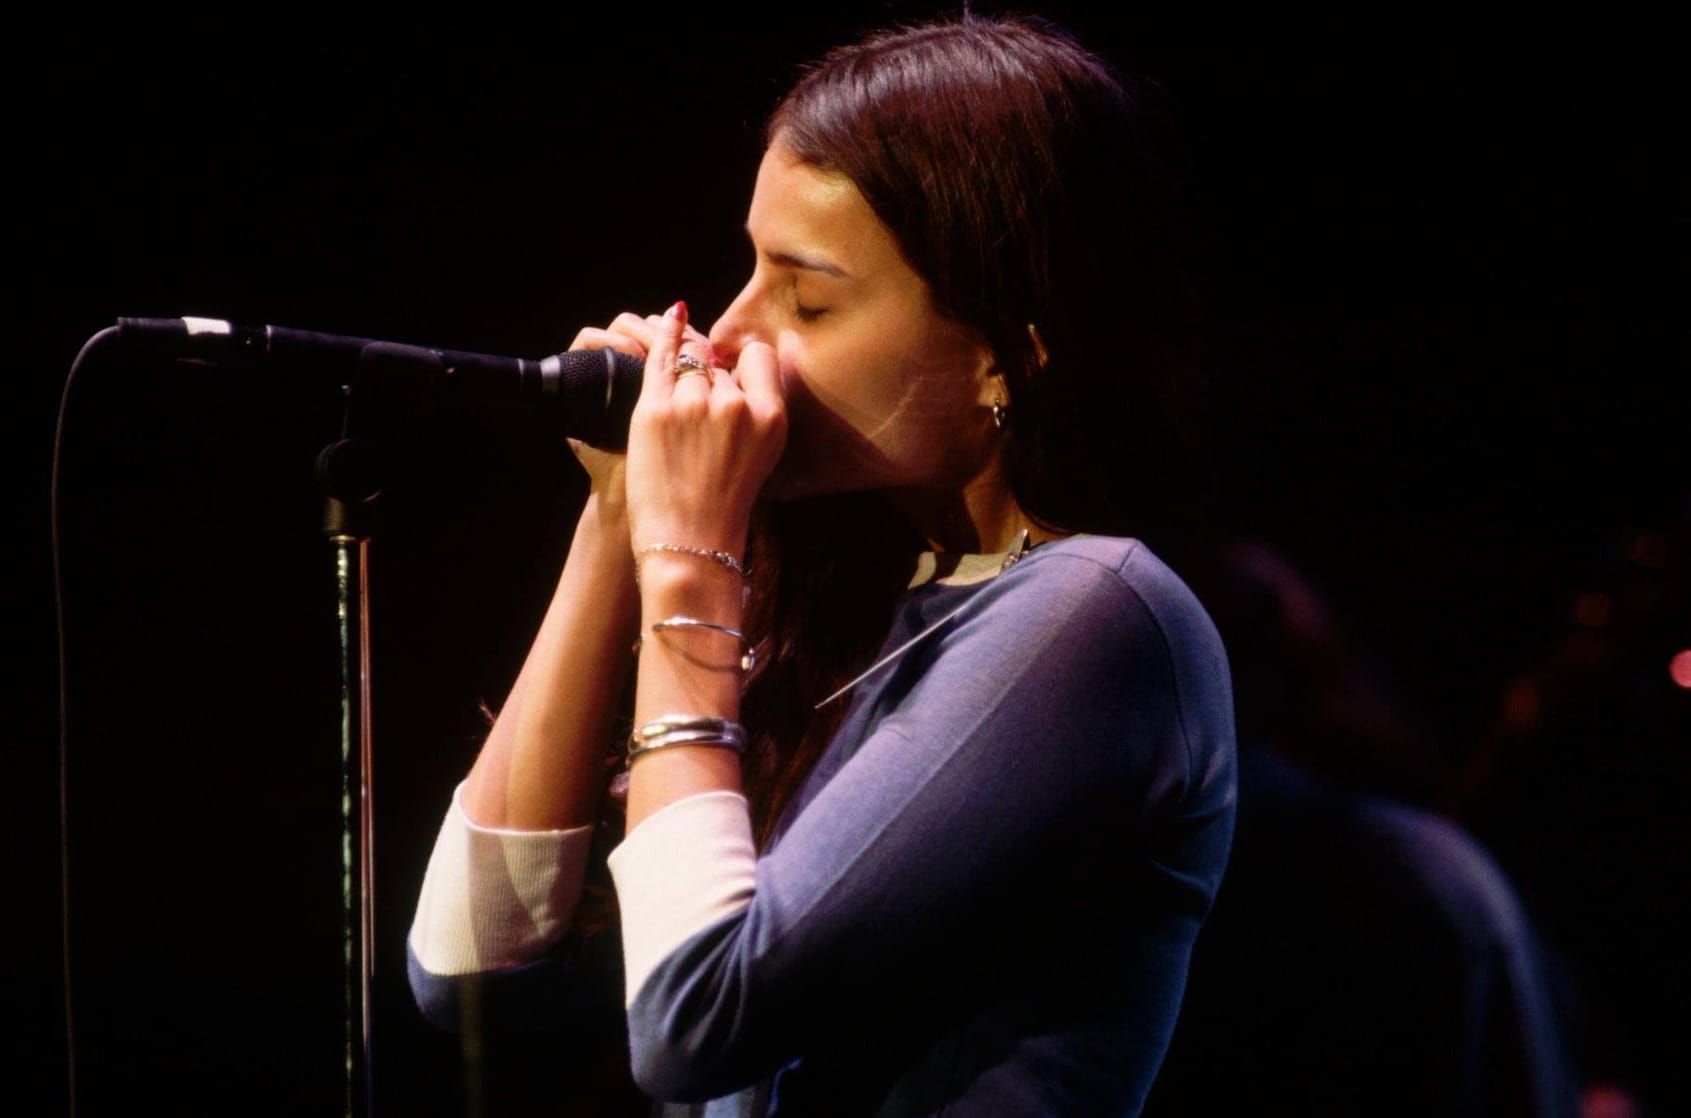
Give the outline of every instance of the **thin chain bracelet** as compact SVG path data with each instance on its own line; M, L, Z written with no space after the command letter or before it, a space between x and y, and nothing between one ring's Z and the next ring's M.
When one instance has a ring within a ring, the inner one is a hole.
M639 583L640 562L646 555L658 552L684 554L706 559L722 565L743 579L747 572L741 561L731 554L726 552L680 544L668 543L652 543L642 547L635 552L636 584Z

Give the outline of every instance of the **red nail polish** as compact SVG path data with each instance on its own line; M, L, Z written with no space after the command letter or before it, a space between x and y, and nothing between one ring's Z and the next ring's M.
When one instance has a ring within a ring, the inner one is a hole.
M685 301L678 301L664 313L666 318L677 319L685 323L687 319L688 310Z

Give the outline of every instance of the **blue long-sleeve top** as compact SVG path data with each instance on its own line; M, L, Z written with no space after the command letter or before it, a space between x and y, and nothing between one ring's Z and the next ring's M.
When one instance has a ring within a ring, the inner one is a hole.
M731 859L745 841L686 837L686 804L670 824L642 823L613 855L629 948L628 1031L636 1081L657 1099L705 1103L675 1114L1137 1114L1171 1035L1192 943L1220 881L1232 833L1235 778L1232 708L1225 654L1207 615L1178 577L1135 540L1082 537L1041 546L994 578L923 583L901 598L882 655L925 636L854 687L842 725L761 855L746 854L738 884L700 904L661 907L709 916L654 937L629 920L665 919L626 895L707 850ZM413 984L424 1007L450 1007L453 981L412 959ZM745 812L731 796L695 805L700 818Z

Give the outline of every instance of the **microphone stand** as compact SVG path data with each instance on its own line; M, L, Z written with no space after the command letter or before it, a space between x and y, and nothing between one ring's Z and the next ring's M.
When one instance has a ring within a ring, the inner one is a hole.
M344 1112L347 1118L366 1118L373 1113L371 1042L371 993L375 959L371 667L369 632L369 544L374 533L381 478L378 450L355 434L365 387L361 377L350 388L342 438L324 448L317 459L317 479L326 496L322 529L331 544L337 593L340 669L341 828L344 966L345 1054Z
M342 893L341 932L344 955L344 1112L347 1118L368 1118L373 1113L372 992L376 956L369 595L369 552L386 465L379 450L400 424L389 411L438 408L451 381L498 396L554 402L579 410L577 429L593 446L618 447L640 386L639 361L614 352L568 353L532 362L271 327L238 327L217 319L119 319L120 331L134 344L183 359L248 366L270 358L339 370L345 398L341 437L319 452L315 474L325 499L322 529L332 547L339 633Z

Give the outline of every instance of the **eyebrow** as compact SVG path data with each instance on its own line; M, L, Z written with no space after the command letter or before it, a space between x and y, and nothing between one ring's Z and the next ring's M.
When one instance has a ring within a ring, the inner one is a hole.
M804 270L816 271L839 278L850 278L846 271L834 264L823 259L805 256L794 252L783 251L764 253L765 258L778 265ZM748 228L746 232L749 240L752 234Z
M809 258L787 252L767 253L768 258L774 263L799 269L817 271L839 278L848 278L847 273L837 266L821 260Z

